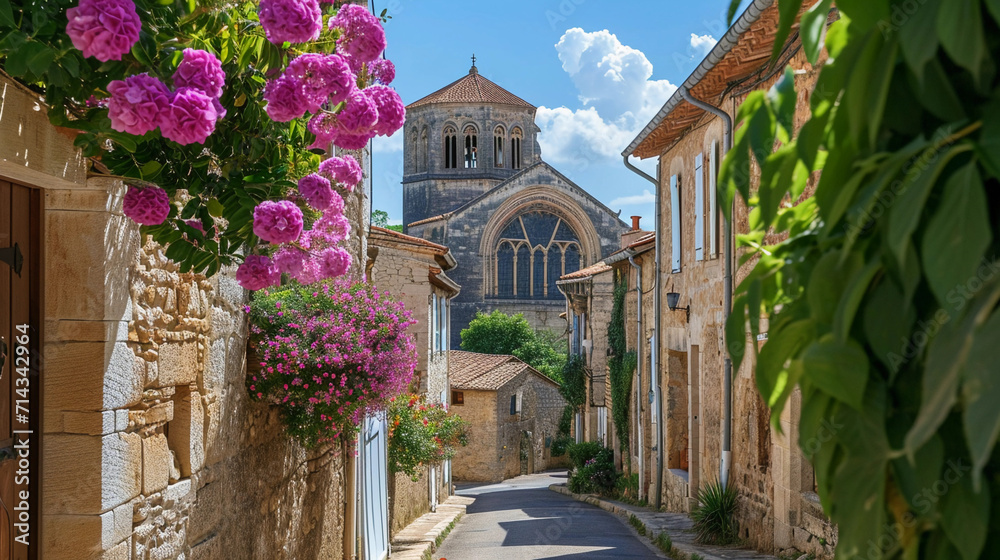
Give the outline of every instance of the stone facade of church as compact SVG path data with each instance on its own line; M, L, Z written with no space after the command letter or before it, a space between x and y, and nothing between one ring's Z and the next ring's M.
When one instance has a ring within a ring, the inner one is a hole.
M534 327L565 333L565 301L555 284L559 277L591 265L618 248L621 234L629 229L618 215L542 160L537 138L540 131L534 122L536 107L481 76L474 65L467 76L409 105L404 140L403 219L408 234L448 246L459 265L450 275L462 288L462 293L452 301L452 347L459 348L460 332L479 311L501 310L506 313L523 313Z

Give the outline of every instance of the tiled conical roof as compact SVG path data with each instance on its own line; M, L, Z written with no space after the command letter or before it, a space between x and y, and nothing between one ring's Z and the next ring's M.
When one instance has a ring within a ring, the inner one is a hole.
M477 68L473 65L468 75L437 91L409 105L407 109L438 103L499 104L534 109L534 106L480 75Z

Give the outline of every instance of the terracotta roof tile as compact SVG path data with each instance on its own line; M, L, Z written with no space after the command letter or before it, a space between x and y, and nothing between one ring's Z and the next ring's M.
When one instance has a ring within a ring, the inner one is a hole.
M647 234L640 237L632 243L627 246L627 249L633 249L650 243L655 242L655 232L651 232Z
M426 240L421 238L410 236L399 232L376 226L371 226L372 233L377 235L370 236L370 240L376 245L378 245L377 241L380 236L388 237L395 241L407 244L420 246L433 251L438 254L444 254L449 252L449 248Z
M612 270L612 267L606 264L602 261L599 262L575 272L561 276L559 280L560 282L586 278L604 272Z
M525 370L529 366L512 355L494 355L452 350L449 354L449 372L452 387L456 389L481 390L496 390Z
M480 75L474 66L468 75L421 99L410 104L407 108L408 109L436 103L470 103L477 104L482 103L507 105L533 109L534 106Z

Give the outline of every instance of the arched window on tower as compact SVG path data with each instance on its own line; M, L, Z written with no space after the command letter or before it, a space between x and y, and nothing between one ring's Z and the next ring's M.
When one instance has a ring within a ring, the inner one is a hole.
M428 128L425 126L422 131L418 146L418 159L417 164L419 173L428 171L429 155L429 138Z
M545 211L535 210L520 215L514 218L505 226L494 247L496 261L495 282L496 289L490 291L493 297L503 298L559 300L563 297L555 285L561 276L577 271L584 265L580 252L579 238L559 216Z
M473 169L477 167L478 135L477 129L473 125L468 125L464 131L465 145L464 154L465 168L469 169Z
M410 145L412 149L413 165L414 172L421 172L420 163L421 159L420 148L418 141L418 132L416 128L413 128L410 134Z
M457 163L457 130L451 126L446 126L443 132L444 144L445 166L446 169L453 169L458 168Z
M522 145L523 134L520 128L516 127L512 129L511 138L511 147L510 151L511 155L511 163L513 169L520 169L522 164Z
M502 126L498 126L494 131L494 165L498 168L503 168L505 165L505 138L506 134L505 130Z

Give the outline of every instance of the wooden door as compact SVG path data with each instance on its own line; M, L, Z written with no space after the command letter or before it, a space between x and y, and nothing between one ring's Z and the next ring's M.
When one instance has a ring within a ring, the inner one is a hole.
M0 352L3 356L0 372L0 560L25 560L38 558L40 516L38 495L40 472L40 416L40 304L40 191L0 180L0 327Z

